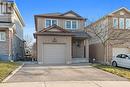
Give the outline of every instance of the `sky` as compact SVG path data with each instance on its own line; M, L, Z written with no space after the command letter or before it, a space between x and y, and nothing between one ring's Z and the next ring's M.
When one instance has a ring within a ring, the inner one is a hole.
M70 10L72 10L76 12L82 16L90 20L91 21L95 21L105 15L107 15L107 14L112 12L120 8L121 7L125 7L129 9L130 9L130 0L15 0L16 3L20 11L26 25L24 29L24 35L28 35L32 37L33 39L33 34L35 31L34 15L48 13L58 12L62 13L66 12Z

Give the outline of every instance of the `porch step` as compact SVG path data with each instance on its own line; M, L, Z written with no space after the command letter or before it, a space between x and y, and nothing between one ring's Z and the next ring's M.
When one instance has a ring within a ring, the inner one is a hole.
M89 63L89 58L72 58L72 63Z

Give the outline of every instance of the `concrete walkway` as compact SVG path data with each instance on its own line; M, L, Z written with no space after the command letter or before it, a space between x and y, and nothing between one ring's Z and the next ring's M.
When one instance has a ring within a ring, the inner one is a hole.
M4 83L0 84L0 87L130 87L130 82L126 81L49 81L51 82L47 81L49 82L29 82L15 83Z

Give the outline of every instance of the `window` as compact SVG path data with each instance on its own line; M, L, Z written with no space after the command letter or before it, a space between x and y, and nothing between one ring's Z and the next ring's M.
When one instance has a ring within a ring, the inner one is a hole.
M0 41L5 41L6 39L6 33L4 32L0 32Z
M120 29L124 29L124 18L120 18L119 21L119 27Z
M6 12L6 3L4 3L2 7L2 11L4 12L1 13L5 14Z
M77 25L78 25L77 21L66 21L65 23L66 29L77 29L78 28Z
M45 29L46 28L55 24L57 25L58 23L56 19L46 19L45 25Z
M3 14L7 13L6 9L7 11L7 6L5 2L4 1L1 5L0 3L0 14Z
M120 54L116 56L118 57L116 58L121 58L121 54Z
M118 18L113 18L113 25L114 29L117 29L118 27Z
M71 29L71 21L66 21L66 27L67 29Z
M128 58L128 56L124 54L123 53L121 58L126 59L127 56Z
M126 19L126 29L130 29L130 19Z
M56 24L57 26L57 20L52 20L52 25Z
M76 21L72 21L72 28L75 29L77 28L77 24Z
M52 26L51 25L51 20L46 20L46 27Z

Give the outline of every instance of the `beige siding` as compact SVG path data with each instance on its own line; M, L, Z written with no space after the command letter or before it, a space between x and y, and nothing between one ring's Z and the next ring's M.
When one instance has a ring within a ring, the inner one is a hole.
M96 59L96 63L97 62L103 63L104 61L104 46L103 48L102 44L98 43L96 44L91 44L89 47L89 51L90 59L91 63L93 59Z

